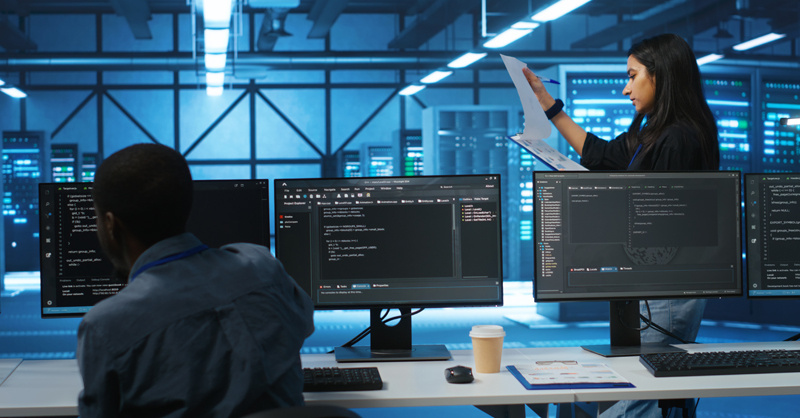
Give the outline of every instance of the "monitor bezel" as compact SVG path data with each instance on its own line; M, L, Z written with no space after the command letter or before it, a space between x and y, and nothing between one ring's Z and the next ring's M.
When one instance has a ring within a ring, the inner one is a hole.
M271 229L272 225L268 218L272 195L270 188L270 182L265 179L204 179L202 180L193 180L193 184L234 183L262 184L265 189L265 195L268 200L266 211L264 215L266 232L265 242L261 244L270 249ZM82 318L94 305L91 306L83 312L51 313L45 314L44 307L46 303L44 294L41 294L39 312L42 319L71 318ZM93 185L93 182L70 182L66 183L56 182L40 182L38 186L39 202L42 203L41 194L46 187L67 186ZM44 286L45 279L42 273L42 265L45 252L45 243L42 238L40 233L39 247L40 275L39 279L40 291ZM45 220L46 212L39 207L39 217L40 227L45 224ZM107 255L102 254L103 258L107 260ZM56 277L51 280L58 280Z
M613 292L599 293L595 296L578 296L574 294L564 293L542 298L538 291L539 286L541 261L534 246L533 255L534 259L533 286L533 296L536 303L599 301L605 301L614 302L630 300L658 300L681 299L710 299L742 297L744 293L743 289L744 283L744 264L741 256L737 257L738 262L737 277L735 278L739 285L735 292L706 295L698 294L682 295L677 290L675 294L663 295L640 294L615 296ZM742 254L742 232L741 193L742 189L741 172L737 170L705 171L625 171L594 170L590 171L546 171L534 172L533 185L535 190L538 176L544 176L564 174L615 175L637 175L641 176L658 175L682 175L688 178L695 175L735 175L737 184L739 203L736 207L737 230L736 234L739 238L736 244L737 253ZM539 225L536 221L539 210L535 203L533 211L535 230ZM538 233L534 231L534 239L538 238Z
M744 200L744 217L743 221L745 230L745 252L747 256L745 275L746 276L745 285L747 290L745 294L748 299L757 300L793 300L800 299L800 294L792 295L778 295L774 294L764 295L753 295L751 292L753 281L752 282L750 267L754 264L751 258L751 253L759 253L759 261L761 261L760 252L763 244L759 242L757 251L746 251L752 247L750 243L751 238L761 238L751 236L751 228L749 228L749 220L752 213L751 205L748 204L748 186L750 178L756 178L766 176L781 176L792 175L798 177L798 183L800 183L800 173L794 172L790 173L784 172L778 172L776 173L746 173L743 177L744 184L743 188ZM758 184L762 184L760 180Z
M347 304L318 304L313 295L309 295L314 303L314 310L353 310L376 309L423 308L479 307L498 307L504 304L503 253L502 231L503 227L502 208L502 183L501 174L488 174L435 175L409 176L363 177L331 177L309 178L290 178L274 179L272 200L275 211L274 221L275 241L274 247L276 258L280 261L282 257L278 236L280 232L278 209L278 194L282 187L280 183L288 181L314 182L325 181L342 181L357 182L367 179L385 181L395 180L404 182L415 181L422 181L439 178L441 179L471 177L478 178L495 177L497 182L498 208L498 241L499 296L497 300L479 302L445 301L441 302L395 301L387 303Z

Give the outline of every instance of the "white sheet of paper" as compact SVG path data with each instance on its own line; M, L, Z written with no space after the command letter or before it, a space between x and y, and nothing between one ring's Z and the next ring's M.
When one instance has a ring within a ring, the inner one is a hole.
M525 126L522 135L523 138L542 139L549 137L551 132L551 125L522 71L527 65L516 58L500 54L501 57L517 90L523 109L525 121Z

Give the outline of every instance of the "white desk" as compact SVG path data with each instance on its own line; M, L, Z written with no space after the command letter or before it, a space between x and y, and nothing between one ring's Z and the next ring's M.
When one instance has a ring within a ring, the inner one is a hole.
M19 416L58 416L77 415L77 397L83 386L78 369L77 360L23 360L10 376L0 386L0 416L14 417Z
M599 402L635 399L671 399L787 395L800 394L800 373L748 374L739 375L654 378L639 362L637 357L620 357L622 358L605 359L606 363L633 383L637 388L625 390L593 389L575 390L575 402ZM725 351L755 349L785 349L796 350L800 349L800 342L775 342L771 343L699 344L678 345L678 347L694 352L705 351Z
M445 381L444 369L457 365L474 366L472 352L468 350L452 351L453 359L445 361L371 363L356 363L336 364L332 354L310 355L302 355L303 367L362 367L378 366L384 385L384 390L356 392L324 392L304 393L307 404L321 403L338 405L350 408L423 406L540 404L559 403L570 403L574 401L574 391L569 389L541 391L528 391L505 369L505 365L530 363L534 359L564 359L564 348L538 348L536 349L508 349L503 352L503 366L500 373L486 374L475 373L475 381L468 384L450 384Z
M303 367L343 367L378 366L384 383L384 389L375 391L333 392L305 393L307 404L333 404L351 408L473 405L489 412L494 408L500 410L507 405L515 406L511 415L516 417L525 405L539 405L580 402L606 403L624 399L678 399L682 398L755 396L800 394L800 373L758 374L722 376L655 378L639 363L638 357L625 357L605 359L576 347L509 349L504 351L503 365L530 363L539 360L555 360L604 361L634 384L635 388L601 389L527 390L505 369L496 374L476 374L476 380L469 384L447 384L444 378L444 369L458 364L474 367L471 351L465 350L452 351L453 359L448 361L377 363L357 363L337 364L332 354L302 355ZM27 360L21 362L0 387L0 416L28 416L77 415L77 397L82 387L76 360ZM800 342L783 343L698 345L681 346L696 351L729 350L733 349L800 348ZM508 414L508 408L501 413Z
M0 359L0 385L5 381L21 362L23 359Z

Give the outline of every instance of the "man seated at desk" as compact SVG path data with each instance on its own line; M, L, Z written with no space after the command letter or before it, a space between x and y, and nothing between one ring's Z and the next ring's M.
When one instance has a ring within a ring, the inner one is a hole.
M118 274L128 278L128 286L116 295L102 301L89 311L79 326L77 356L84 387L78 399L80 417L144 416L149 417L236 417L269 408L303 404L300 350L304 340L313 332L313 309L309 296L299 288L266 247L249 244L230 244L218 249L205 247L194 235L184 232L192 201L192 178L187 164L181 154L168 147L154 144L135 144L108 157L97 171L93 191L99 241Z

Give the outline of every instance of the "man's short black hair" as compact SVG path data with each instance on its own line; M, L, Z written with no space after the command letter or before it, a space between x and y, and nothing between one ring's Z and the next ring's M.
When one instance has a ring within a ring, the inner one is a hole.
M171 148L162 145L145 143L130 146L111 155L103 162L96 173L93 189L94 203L100 214L111 212L125 224L131 233L146 244L151 245L161 240L184 232L191 208L193 187L191 175L185 159L180 153Z

